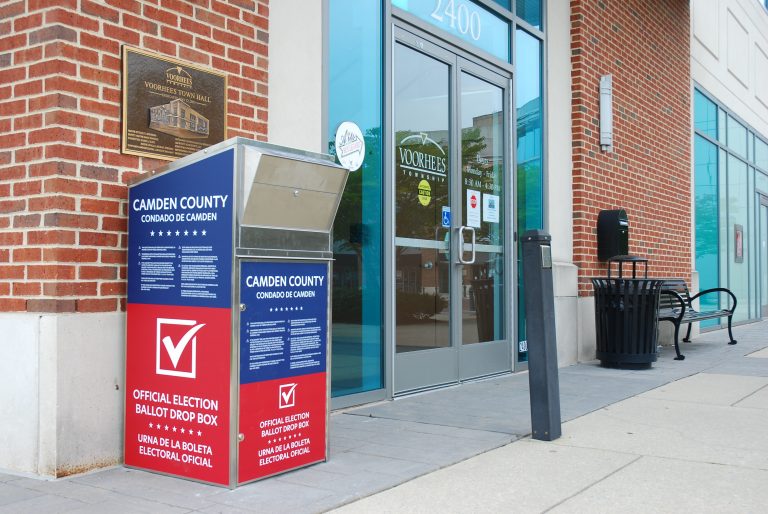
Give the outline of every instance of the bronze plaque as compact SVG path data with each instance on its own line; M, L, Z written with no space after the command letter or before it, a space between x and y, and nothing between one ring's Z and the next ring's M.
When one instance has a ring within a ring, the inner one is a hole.
M123 153L169 160L177 159L222 141L226 139L226 98L227 82L225 74L167 57L124 46L123 51L123 99L122 148Z

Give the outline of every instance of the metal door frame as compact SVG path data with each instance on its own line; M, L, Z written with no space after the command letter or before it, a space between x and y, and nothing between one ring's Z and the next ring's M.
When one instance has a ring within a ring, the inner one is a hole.
M389 127L385 136L385 169L390 178L384 181L385 187L384 202L386 218L385 239L389 245L385 255L385 339L387 347L387 396L392 397L482 377L491 374L515 371L517 355L517 261L515 257L517 250L514 234L516 219L515 203L516 191L514 164L514 110L513 67L481 60L471 52L453 45L415 27L410 20L403 21L393 16L386 53L386 119ZM397 370L395 302L396 281L395 264L395 202L394 79L395 69L394 52L396 44L401 44L449 66L449 111L451 155L452 182L450 189L452 216L450 291L451 304L450 343L450 347L414 352L410 360L412 364L400 363L400 375L414 376L417 371L422 377L431 371L437 372L427 384L399 387L397 383ZM462 351L461 328L461 306L458 290L461 286L461 267L454 264L459 247L455 220L461 220L463 213L461 178L461 127L457 117L460 113L460 79L462 71L503 89L503 132L505 158L503 184L505 219L504 235L505 297L505 338L500 342L476 343L470 346L482 345ZM473 354L490 345L505 347L495 357L507 361L505 368L482 375L461 372L461 353ZM440 372L447 368L453 369L450 377ZM402 369L404 365L412 369Z
M502 188L504 211L504 229L503 240L505 295L503 309L505 313L504 339L463 345L462 322L456 323L451 335L459 350L459 381L465 381L499 373L508 372L514 369L513 357L514 331L510 324L516 320L516 309L512 309L514 303L510 303L510 296L516 298L517 282L510 263L510 254L514 254L515 250L512 231L514 208L514 175L512 171L511 147L512 125L512 75L505 77L458 55L454 78L457 88L455 96L457 119L461 114L461 74L465 73L500 88L502 92L502 110L504 118L502 124L502 136L504 157L502 183ZM461 180L454 180L452 198L458 208L456 219L463 220L463 212L465 205ZM456 140L456 158L458 178L462 180L461 161L461 124L458 120L453 127ZM463 320L460 298L452 312L453 319ZM454 265L455 282L460 289L462 266ZM452 241L456 252L460 251L462 245L457 236ZM510 364L502 367L495 364L500 361ZM489 355L483 357L476 355L484 352ZM456 290L453 300L459 298Z

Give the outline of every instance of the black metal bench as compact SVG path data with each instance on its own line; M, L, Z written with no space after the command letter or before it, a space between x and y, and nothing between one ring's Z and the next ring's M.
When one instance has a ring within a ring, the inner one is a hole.
M685 280L679 279L665 279L662 288L659 302L658 321L671 321L675 327L674 345L677 356L674 360L682 360L686 357L680 353L678 338L679 329L681 324L688 323L688 330L683 342L690 342L692 323L712 319L728 317L728 331L730 340L728 344L732 345L738 342L733 338L731 329L733 313L737 304L736 296L727 288L713 288L702 291L691 297ZM723 292L729 294L732 300L732 306L728 309L724 309L708 311L696 311L693 307L693 301L706 294Z

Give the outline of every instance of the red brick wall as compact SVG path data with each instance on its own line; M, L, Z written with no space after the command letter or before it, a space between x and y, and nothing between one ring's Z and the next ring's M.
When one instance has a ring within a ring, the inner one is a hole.
M228 73L228 135L267 140L267 60L269 0L25 0L0 3L0 311L63 312L106 312L125 308L127 181L136 174L163 166L164 161L121 154L121 46L125 43Z
M692 267L691 244L691 153L689 0L571 0L572 73L573 87L572 116L573 120L574 258L579 267L579 295L591 294L590 276L606 276L606 264L597 260L596 222L599 210L623 208L627 211L630 224L630 254L649 257L649 275L690 277ZM600 151L599 130L599 78L606 74L613 75L613 106L614 152L607 153Z

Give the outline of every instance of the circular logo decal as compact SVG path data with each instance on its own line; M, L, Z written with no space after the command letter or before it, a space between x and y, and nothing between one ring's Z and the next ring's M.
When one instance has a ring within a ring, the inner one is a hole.
M477 196L473 194L470 199L471 206L473 209L477 207L478 203L477 200Z
M425 207L429 205L431 200L431 186L427 180L421 180L418 186L418 198L420 203Z
M362 132L358 126L353 122L345 121L340 124L336 131L335 144L335 151L341 165L350 171L357 171L361 166L365 156L365 144Z

